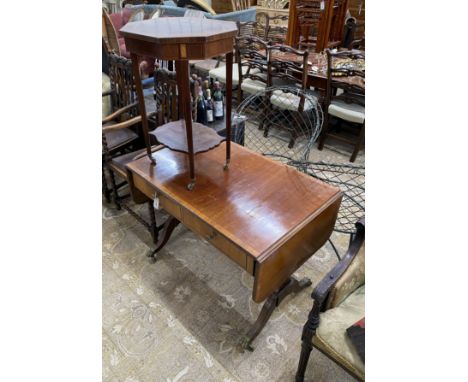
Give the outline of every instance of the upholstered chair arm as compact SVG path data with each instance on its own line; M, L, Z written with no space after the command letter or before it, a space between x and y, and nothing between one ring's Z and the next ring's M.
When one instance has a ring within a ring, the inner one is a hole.
M314 299L315 303L320 304L320 309L322 309L322 304L324 303L332 289L348 269L358 254L364 242L365 236L365 220L363 219L356 223L357 232L346 253L342 259L319 283L312 292L312 298Z
M365 224L364 218L356 223L357 231L354 239L351 243L346 254L343 258L319 283L312 292L312 298L314 299L314 303L310 312L309 311L308 319L303 329L302 338L303 347L309 345L314 334L320 322L320 313L328 296L330 291L349 267L358 254L361 247L364 242L365 236Z
M102 124L106 123L111 121L125 112L129 111L130 110L138 105L138 102L134 102L134 103L128 105L122 108L118 109L118 110L102 119Z

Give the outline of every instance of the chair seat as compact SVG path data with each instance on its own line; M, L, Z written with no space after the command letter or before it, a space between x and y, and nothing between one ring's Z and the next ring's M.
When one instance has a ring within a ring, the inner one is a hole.
M270 102L277 107L285 110L298 111L300 100L300 96L293 93L288 92L284 92L280 90L275 90L270 98ZM318 98L318 93L314 91L307 92L311 97L306 98L304 104L304 111L310 110L316 106Z
M364 123L365 117L365 107L354 103L348 104L341 100L334 99L330 104L328 108L328 113L331 115L350 122L360 123Z
M365 366L347 335L346 329L365 316L365 285L362 285L339 305L320 314L320 324L312 341L314 346L321 349L339 363L357 375L364 380Z
M243 80L241 85L241 89L245 92L251 94L255 94L255 93L263 91L266 87L266 83L263 82L258 80L255 80L248 78L244 80Z
M104 118L111 113L111 97L109 94L108 96L102 97L102 118ZM110 78L107 74L103 73L102 74L102 91L103 93L111 90L111 83Z
M138 139L138 135L132 130L127 128L120 129L109 131L105 133L106 138L109 151L114 151ZM104 125L104 126L108 125L112 125L114 123L109 123Z
M209 77L215 80L217 79L220 82L225 84L226 82L226 68L227 67L224 66L213 69L212 68L209 72ZM239 81L238 68L238 64L234 62L233 67L232 78L232 82L233 86L238 85ZM255 68L254 68L250 70L251 75L259 72L259 70ZM248 68L247 66L242 66L242 73L244 74L247 72Z

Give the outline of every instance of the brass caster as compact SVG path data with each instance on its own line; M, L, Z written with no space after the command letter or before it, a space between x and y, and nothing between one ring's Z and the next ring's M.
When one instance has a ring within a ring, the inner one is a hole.
M154 264L156 262L156 258L153 250L150 250L147 254L148 261L150 264Z
M248 337L244 336L242 336L237 345L237 349L240 353L244 353L245 350L252 352L254 351L254 348L250 345L250 341Z
M192 191L195 186L195 181L190 182L187 186L187 189L190 191Z

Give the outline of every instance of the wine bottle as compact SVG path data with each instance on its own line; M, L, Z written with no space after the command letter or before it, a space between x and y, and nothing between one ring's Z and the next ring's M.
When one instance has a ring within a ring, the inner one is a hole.
M208 123L212 123L214 120L214 115L213 111L214 107L213 106L213 102L211 98L211 90L209 89L206 90L207 95L206 102L206 109L207 121Z
M202 87L200 85L199 90L199 92L197 102L197 117L196 121L199 123L206 125L207 123L207 113L205 99L204 99Z
M217 80L214 84L213 102L214 104L214 117L217 119L223 119L224 117L224 110L223 95L221 89L220 84Z

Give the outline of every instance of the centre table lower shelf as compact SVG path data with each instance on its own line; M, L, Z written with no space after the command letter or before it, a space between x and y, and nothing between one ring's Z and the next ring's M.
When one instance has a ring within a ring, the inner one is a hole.
M159 142L164 145L173 150L182 152L189 153L186 131L185 124L185 120L182 119L177 121L171 122L163 125L150 132L150 134L154 135ZM196 122L192 122L193 140L193 150L194 154L207 151L219 145L219 144L226 139L217 134L215 130L202 124Z

